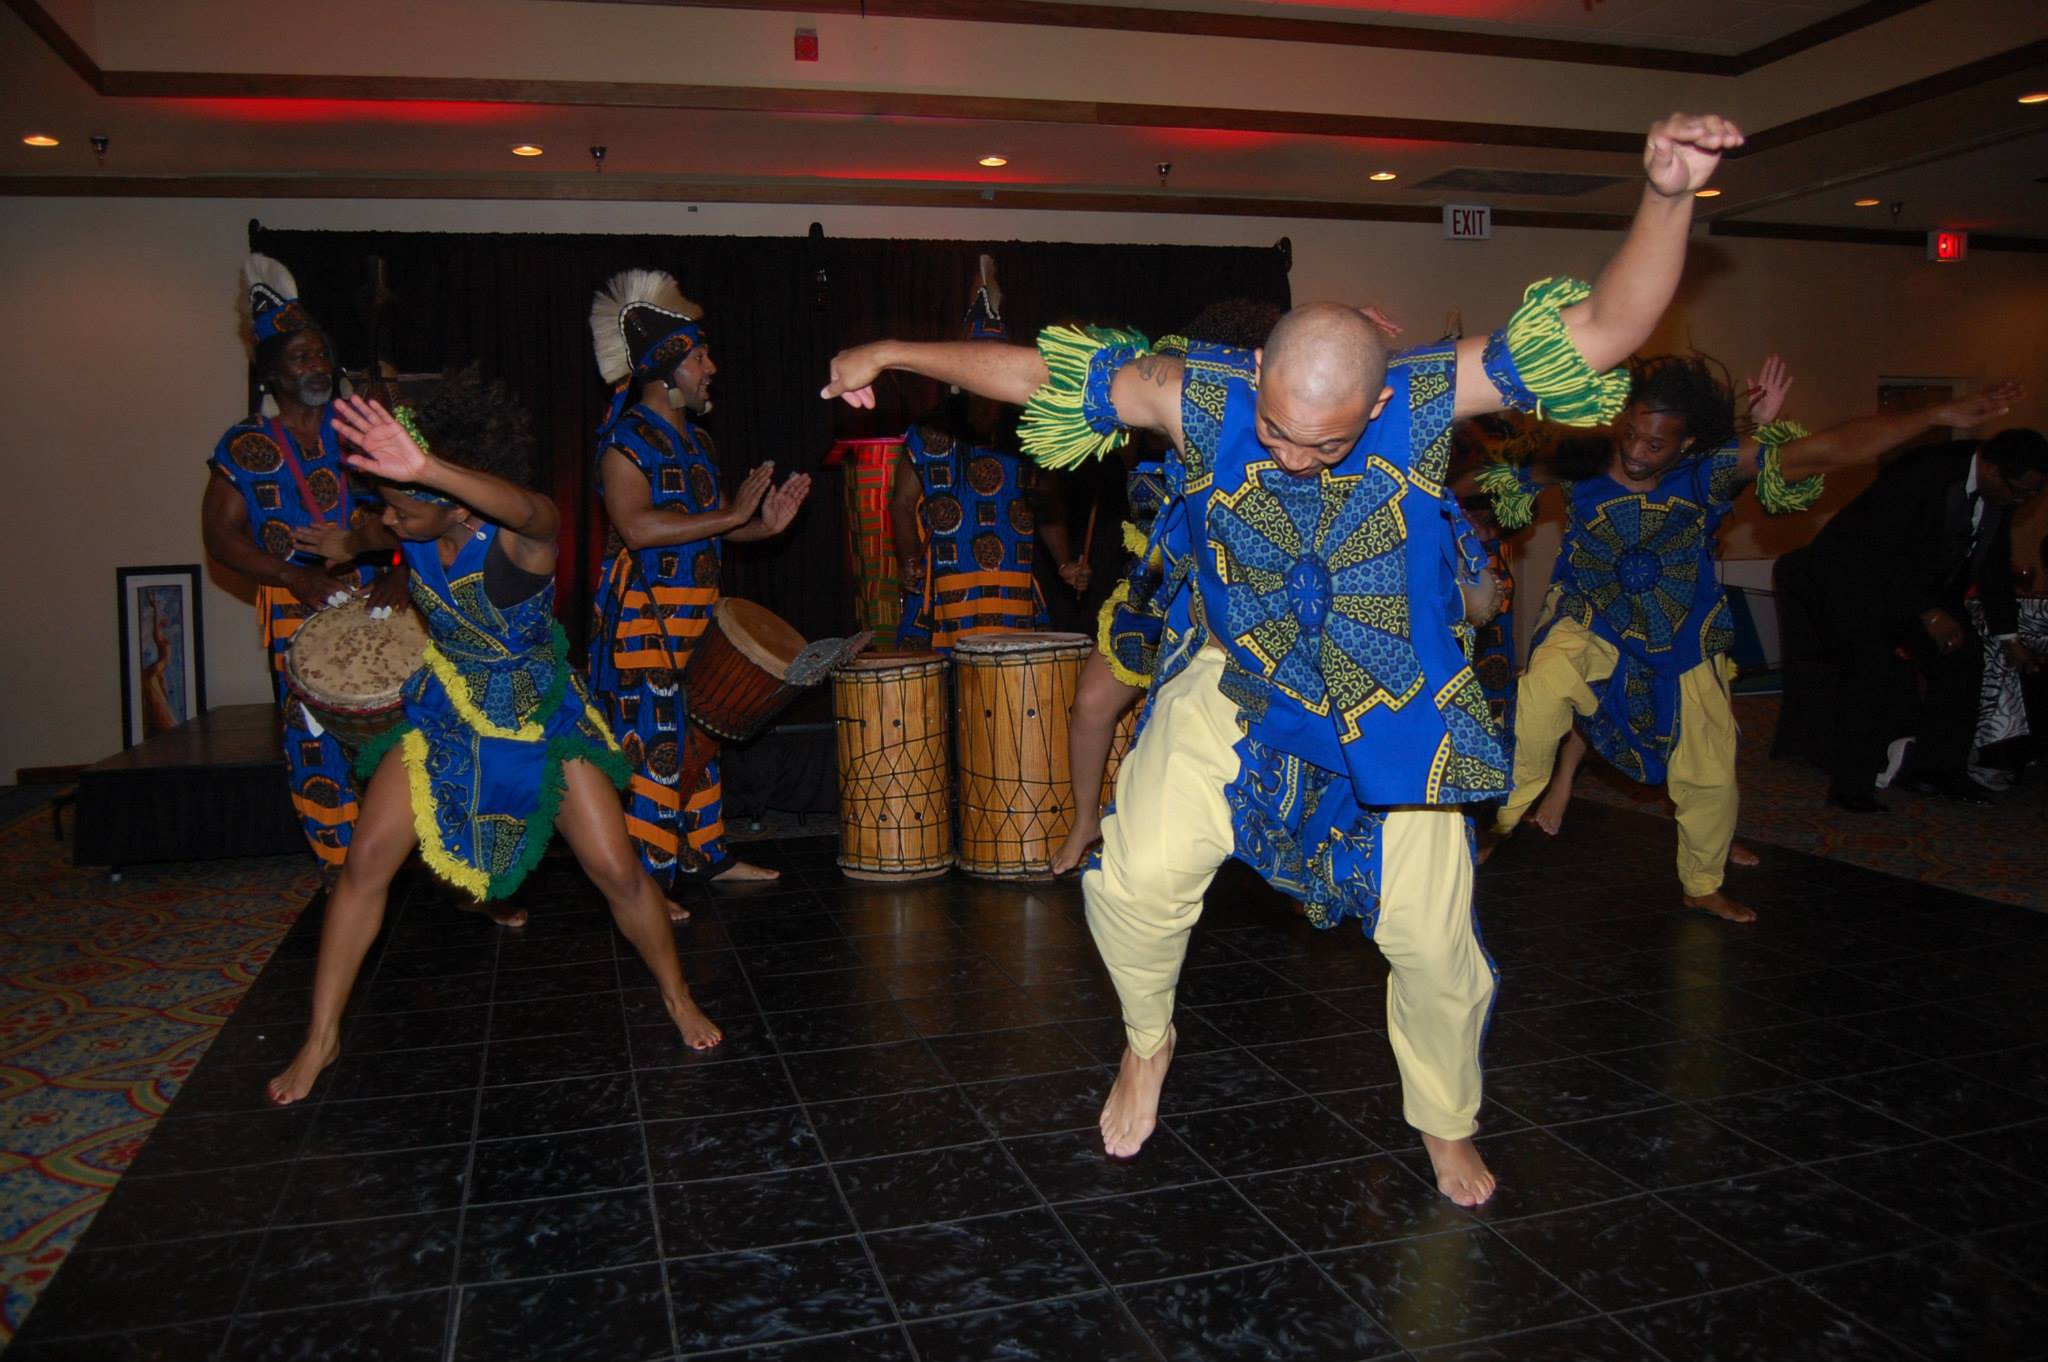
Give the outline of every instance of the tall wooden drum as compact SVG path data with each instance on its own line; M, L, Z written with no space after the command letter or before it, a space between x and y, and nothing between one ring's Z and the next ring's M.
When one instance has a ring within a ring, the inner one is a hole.
M946 703L946 661L938 654L926 652L881 653L859 655L836 670L832 679L837 735L837 767L841 814L840 868L851 878L889 881L916 880L944 874L953 864L951 750Z
M954 706L959 775L959 865L970 874L1001 879L1049 879L1051 858L1070 832L1074 819L1067 733L1081 669L1094 644L1081 634L1011 632L962 639L955 649Z

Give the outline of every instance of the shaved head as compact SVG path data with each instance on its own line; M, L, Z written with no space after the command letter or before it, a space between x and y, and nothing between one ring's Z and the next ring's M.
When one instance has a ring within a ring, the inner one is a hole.
M1279 320L1259 355L1257 437L1278 465L1289 474L1307 475L1339 463L1357 442L1382 400L1389 355L1382 334L1356 309L1339 304L1319 303L1298 307Z
M1284 387L1292 399L1318 406L1376 396L1384 382L1389 357L1383 336L1356 308L1334 303L1311 303L1293 309L1276 324L1262 352L1261 383Z

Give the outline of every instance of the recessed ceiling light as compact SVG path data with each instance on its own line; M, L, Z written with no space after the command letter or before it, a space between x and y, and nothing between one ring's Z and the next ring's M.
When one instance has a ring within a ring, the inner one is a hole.
M45 134L37 133L24 136L21 140L26 145L39 148L51 148L59 145L59 139Z
M1008 158L1003 156L990 154L979 158L978 164L985 167L996 168L1008 165Z
M1881 199L1867 197L1855 200L1853 206L1863 208L1879 206Z
M537 157L544 154L544 149L540 146L533 144L519 144L511 148L512 154L523 157Z
M1720 196L1723 191L1718 188L1704 188L1695 192L1695 197L1700 198L1711 198Z
M2048 103L2048 90L2040 90L2027 93L2018 97L2018 102L2029 105L2033 104Z
M1380 170L1369 175L1368 179L1373 182L1387 182L1397 179L1397 173L1389 170Z

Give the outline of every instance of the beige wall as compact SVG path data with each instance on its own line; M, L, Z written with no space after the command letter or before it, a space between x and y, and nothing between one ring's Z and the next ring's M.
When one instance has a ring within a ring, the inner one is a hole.
M1427 339L1456 308L1471 331L1504 318L1527 280L1545 272L1595 272L1619 239L1612 234L1503 229L1491 243L1444 243L1433 226L1125 215L712 205L499 203L0 199L0 285L8 324L0 333L0 399L12 476L0 537L0 568L11 587L0 673L0 781L22 766L95 761L119 746L114 567L202 559L196 516L205 456L242 401L245 358L236 334L236 275L250 217L290 228L798 234L816 219L833 235L1246 244L1293 238L1295 298L1373 300ZM1936 268L1899 249L1703 239L1696 244L1685 296L1664 327L1659 344L1700 346L1741 370L1775 345L1800 374L1790 410L1813 427L1870 409L1879 377L2020 375L2038 394L2013 419L2041 425L2048 382L2048 257L1982 253L1961 267ZM205 595L208 697L215 705L263 700L268 693L250 606L216 575ZM1732 555L1765 556L1787 545L1743 519L1730 532ZM1525 581L1546 575L1555 540L1536 536L1523 569Z

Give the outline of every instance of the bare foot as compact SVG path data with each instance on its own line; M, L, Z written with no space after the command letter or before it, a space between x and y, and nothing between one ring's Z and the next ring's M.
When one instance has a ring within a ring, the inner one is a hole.
M1512 834L1512 829L1502 830L1496 825L1489 825L1478 829L1476 836L1475 864L1484 865L1488 860Z
M287 1068L269 1080L266 1086L266 1095L272 1106L288 1106L304 1098L311 1090L322 1072L337 1060L339 1053L338 1035L319 1040L310 1035Z
M1560 833L1571 798L1571 787L1553 781L1529 816L1528 821L1553 837Z
M668 1003L668 1011L689 1048L700 1051L713 1049L724 1040L723 1031L699 1009L692 997L686 996Z
M1165 1044L1149 1058L1139 1058L1127 1045L1119 1073L1098 1121L1107 1154L1116 1158L1134 1157L1156 1127L1160 1094L1171 1062L1177 1032L1169 1025Z
M1760 857L1756 852L1740 843L1732 843L1728 853L1729 864L1743 868L1752 868L1760 864Z
M1051 858L1050 869L1054 875L1064 875L1079 867L1095 844L1101 840L1100 818L1092 815L1077 817L1074 827L1055 855Z
M1747 923L1756 921L1757 915L1753 910L1716 891L1705 895L1685 895L1683 901L1688 907L1705 910L1731 922Z
M691 912L672 900L664 900L665 906L668 918L672 923L683 923L691 920Z
M711 882L723 885L772 883L781 879L781 871L762 867L744 861L734 860L731 865L713 877Z
M1459 1206L1470 1207L1482 1204L1490 1198L1496 1187L1496 1179L1484 1163L1471 1138L1451 1141L1423 1133L1422 1140L1436 1174L1440 1191Z

